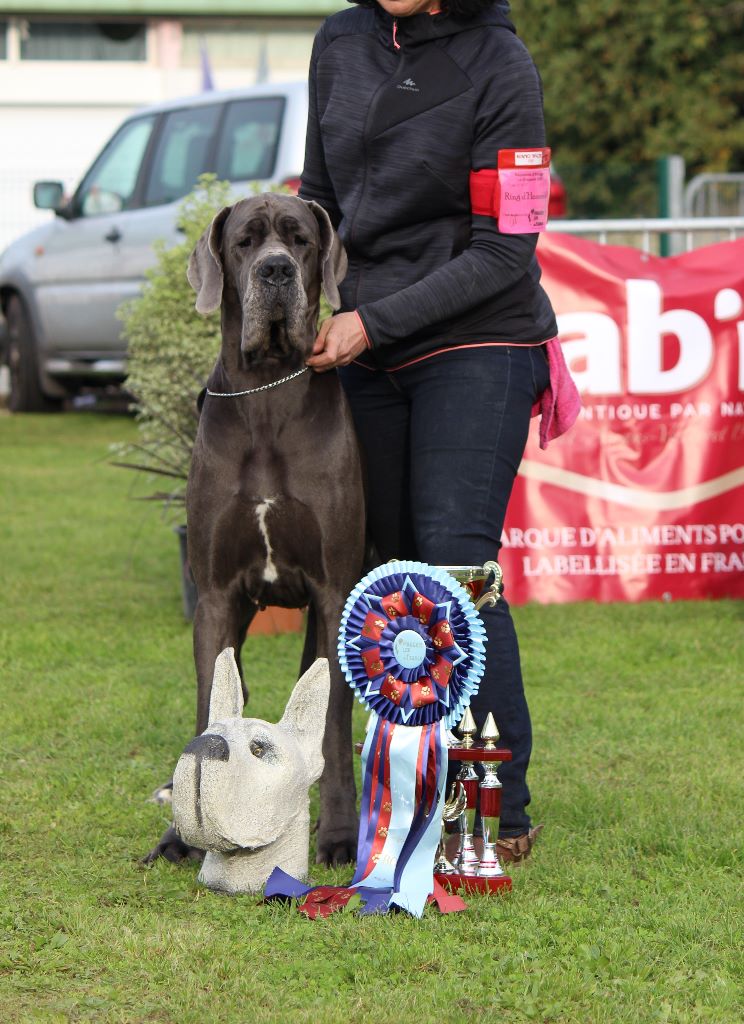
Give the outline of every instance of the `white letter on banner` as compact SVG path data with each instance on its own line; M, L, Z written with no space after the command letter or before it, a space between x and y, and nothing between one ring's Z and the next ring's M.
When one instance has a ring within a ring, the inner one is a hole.
M614 320L606 314L595 312L575 312L558 315L557 320L561 337L581 336L576 339L562 342L563 354L578 389L581 393L606 395L621 394L620 367L620 332ZM571 364L578 360L585 360L585 369L573 370Z
M713 356L712 334L703 318L693 311L679 309L662 312L662 293L658 284L652 280L627 280L628 332L628 391L637 394L665 394L684 391L700 383L709 372ZM680 347L680 356L675 366L667 370L662 370L662 339L665 334L677 335Z

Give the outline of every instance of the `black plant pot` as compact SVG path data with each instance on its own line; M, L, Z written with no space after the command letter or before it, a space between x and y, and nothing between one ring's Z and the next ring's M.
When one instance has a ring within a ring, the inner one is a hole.
M179 540L181 567L183 612L186 621L193 621L198 597L197 590L193 577L188 559L187 544L187 529L185 525L181 525L174 528L174 532L178 535Z

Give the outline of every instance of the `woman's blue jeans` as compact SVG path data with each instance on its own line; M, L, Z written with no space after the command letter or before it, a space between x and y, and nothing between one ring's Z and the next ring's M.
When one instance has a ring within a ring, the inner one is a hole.
M527 439L532 405L548 384L548 367L543 347L498 346L450 350L395 372L373 371L354 363L339 370L366 459L368 490L368 527L381 561L397 558L421 560L433 565L478 564L497 558L508 500ZM503 745L513 750L513 760L502 765L498 774L503 784L500 835L520 835L531 827L526 808L530 801L526 778L531 749L531 723L523 686L517 638L508 605L504 599L482 613L488 636L485 673L471 707L479 730L489 710L494 713Z

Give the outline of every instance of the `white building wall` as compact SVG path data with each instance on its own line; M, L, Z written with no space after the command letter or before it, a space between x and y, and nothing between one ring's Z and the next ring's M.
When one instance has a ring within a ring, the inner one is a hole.
M181 23L168 19L148 24L146 62L24 61L20 60L20 20L10 20L7 60L0 60L0 249L26 230L49 219L50 213L34 209L31 188L36 180L61 180L71 192L88 166L126 115L144 105L200 92L202 72L193 59L193 35L185 47ZM253 85L258 76L270 81L300 80L306 77L315 25L307 24L284 28L276 23L247 33L244 26L245 44L238 47L241 55L211 60L216 89ZM209 28L204 33L209 51Z

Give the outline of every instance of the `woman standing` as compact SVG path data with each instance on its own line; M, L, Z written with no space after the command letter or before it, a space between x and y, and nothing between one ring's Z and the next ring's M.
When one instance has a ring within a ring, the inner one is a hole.
M311 65L307 146L300 196L326 208L347 249L350 270L341 287L342 311L323 324L308 365L320 372L338 367L366 457L369 483L368 522L380 559L419 559L434 565L479 564L497 557L507 504L525 445L532 407L550 383L545 343L558 333L553 311L542 287L535 253L537 234L512 234L500 229L494 200L499 154L515 150L541 154L545 143L540 79L508 16L508 4L483 0L366 0L327 19L316 36ZM528 856L536 834L526 810L530 800L526 777L531 748L531 724L523 688L517 640L507 602L482 612L488 635L486 670L472 708L479 729L489 710L494 713L504 745L513 749L513 760L500 768L503 790L499 851L506 861Z

